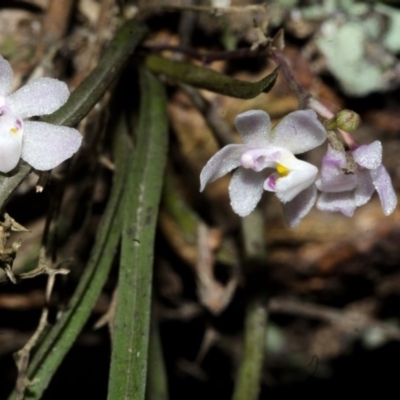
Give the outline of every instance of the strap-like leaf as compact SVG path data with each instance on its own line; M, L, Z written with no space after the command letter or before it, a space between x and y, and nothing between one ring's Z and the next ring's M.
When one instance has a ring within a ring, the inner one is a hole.
M201 67L185 62L168 59L157 55L149 55L145 60L146 66L154 72L184 83L197 87L205 89L228 96L244 99L248 99L253 98L263 92L267 92L272 89L276 80L279 68L278 68L258 82L251 83L232 78L228 76L207 68Z
M124 203L124 219L122 239L121 256L115 324L110 375L108 399L143 400L145 395L146 376L148 353L151 295L154 248L154 239L168 146L168 133L166 103L166 95L163 86L153 74L143 68L140 72L140 81L141 97L139 122L133 163L128 178Z

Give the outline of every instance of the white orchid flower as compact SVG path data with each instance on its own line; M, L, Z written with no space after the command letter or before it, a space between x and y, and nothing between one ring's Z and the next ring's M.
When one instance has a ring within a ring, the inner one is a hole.
M261 197L264 190L275 192L278 198L283 204L285 219L290 226L297 226L300 221L310 210L315 203L317 190L314 183L318 170L315 166L298 159L293 155L306 152L322 144L327 138L326 132L313 110L301 110L289 113L272 131L270 117L266 112L259 110L251 110L236 116L235 124L243 140L243 144L233 144L225 146L211 158L201 172L200 178L202 191L207 183L216 180L234 169L239 168L234 172L229 188L232 208L239 215L243 217L249 214L255 208ZM266 171L270 167L277 171L268 177Z
M69 158L77 151L81 144L82 136L76 129L42 122L24 120L30 117L50 114L60 108L67 100L69 96L69 91L66 84L58 80L50 78L36 78L10 95L13 74L10 64L0 55L0 173L7 173L14 169L21 158L38 170L50 170Z

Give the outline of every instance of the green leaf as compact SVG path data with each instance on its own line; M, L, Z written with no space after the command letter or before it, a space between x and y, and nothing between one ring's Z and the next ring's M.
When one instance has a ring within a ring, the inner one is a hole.
M35 383L27 389L24 399L41 399L44 391L47 387L51 379L88 319L106 280L113 261L116 249L119 242L122 227L123 217L121 209L121 204L129 167L132 162L132 151L128 137L126 133L127 127L122 122L116 130L117 141L116 150L116 174L110 198L100 224L94 247L88 264L76 290L66 310L57 322L50 330L36 352L28 369L28 378ZM9 400L16 398L17 393L13 392Z
M159 80L147 70L141 69L140 74L141 103L134 161L127 181L126 196L124 200L124 220L116 313L108 398L112 400L131 399L140 400L144 399L145 393L148 352L152 278L155 232L168 146L168 132L165 91Z
M273 72L257 82L252 83L235 79L207 68L201 67L185 62L168 59L157 55L148 55L145 60L145 65L154 72L175 80L180 81L193 86L205 89L228 96L244 99L250 99L255 97L261 93L270 91L275 83L278 74L279 68L276 68Z
M121 70L127 60L146 33L147 29L135 20L131 20L122 26L110 44L94 70L71 95L66 104L54 113L48 116L41 118L42 121L59 125L71 126L75 126L82 120L101 98L111 83ZM10 176L5 176L0 174L0 209L2 209L12 194L29 173L33 170L26 162L21 162L16 173Z

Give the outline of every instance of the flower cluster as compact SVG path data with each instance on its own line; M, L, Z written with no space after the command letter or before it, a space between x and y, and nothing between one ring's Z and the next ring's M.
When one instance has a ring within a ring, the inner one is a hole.
M201 172L200 179L202 192L206 184L219 178L237 168L232 177L229 188L232 208L239 215L243 217L253 211L260 199L264 190L274 192L282 203L285 219L289 226L293 227L298 225L302 219L316 203L318 209L328 211L339 211L348 216L352 216L356 207L366 204L376 189L379 195L385 215L391 214L396 206L397 200L389 175L382 165L382 149L379 141L367 146L358 146L348 152L348 156L352 157L357 165L353 174L345 174L347 160L345 154L328 146L328 151L322 162L321 173L318 179L318 167L294 157L319 146L327 140L327 132L314 111L309 109L292 112L280 121L280 123L272 130L269 114L260 110L251 110L236 116L235 125L243 140L243 144L233 144L225 146L211 158ZM318 199L318 190L322 192ZM271 167L276 172L270 173Z
M60 108L67 100L69 96L69 91L66 84L58 80L50 78L36 78L10 95L13 77L13 73L10 64L0 55L0 173L7 173L14 169L21 158L34 168L42 171L52 169L74 154L80 146L82 139L81 134L75 129L42 122L25 120L30 117L50 114Z

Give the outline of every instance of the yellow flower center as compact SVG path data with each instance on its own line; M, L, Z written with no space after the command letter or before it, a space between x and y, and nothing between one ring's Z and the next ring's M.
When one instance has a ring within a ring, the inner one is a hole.
M287 176L290 171L289 169L282 165L278 163L276 165L276 169L280 176L283 177Z
M11 128L10 130L10 134L11 133L15 135L17 135L19 131L19 130L15 128Z

